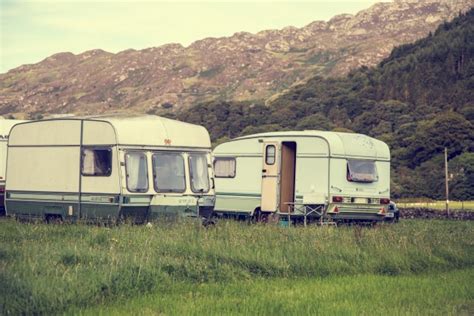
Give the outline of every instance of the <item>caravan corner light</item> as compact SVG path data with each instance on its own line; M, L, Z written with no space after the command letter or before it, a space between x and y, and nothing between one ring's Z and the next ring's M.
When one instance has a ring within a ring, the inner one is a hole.
M380 200L380 204L385 204L385 205L390 203L390 199L386 198L381 198Z
M336 203L340 203L343 202L343 197L341 196L333 196L332 201Z

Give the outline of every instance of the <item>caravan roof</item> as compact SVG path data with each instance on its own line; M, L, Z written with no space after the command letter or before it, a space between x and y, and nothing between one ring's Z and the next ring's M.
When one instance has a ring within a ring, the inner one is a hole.
M19 124L12 129L10 136L10 146L41 145L76 145L81 143L80 135L81 121L84 122L83 144L112 144L142 146L161 146L210 148L211 144L208 132L204 127L152 115L110 115L106 116L72 117L37 121Z
M329 147L329 155L332 157L349 157L347 156L374 158L381 160L390 160L390 153L388 145L381 141L363 134L349 133L323 131L311 130L306 130L304 131L288 131L263 133L244 136L234 139L235 140L239 140L255 138L283 138L287 139L305 137L315 137L323 139L326 141Z

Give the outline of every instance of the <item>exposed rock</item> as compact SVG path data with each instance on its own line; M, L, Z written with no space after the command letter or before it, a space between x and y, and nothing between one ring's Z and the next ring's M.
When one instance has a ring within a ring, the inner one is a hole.
M290 51L290 47L289 43L283 40L278 40L269 42L265 45L265 49L270 51L277 52L286 52Z

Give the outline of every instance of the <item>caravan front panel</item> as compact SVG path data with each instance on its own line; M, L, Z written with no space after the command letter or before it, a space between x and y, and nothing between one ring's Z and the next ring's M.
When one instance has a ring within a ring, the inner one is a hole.
M123 116L92 118L69 118L30 122L13 130L8 150L12 159L8 161L7 204L8 212L19 217L56 217L74 220L78 219L115 221L121 219L130 219L136 222L141 222L159 217L160 213L181 214L196 216L212 215L214 203L213 173L210 167L210 141L208 132L203 127L152 116L122 117ZM167 163L165 156L171 154L177 156L180 167ZM181 184L171 183L179 176ZM165 165L170 168L161 168Z

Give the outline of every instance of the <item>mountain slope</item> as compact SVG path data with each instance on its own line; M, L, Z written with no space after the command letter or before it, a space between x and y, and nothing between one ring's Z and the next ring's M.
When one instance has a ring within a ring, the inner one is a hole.
M345 14L336 16L327 22L314 22L302 28L288 27L281 30L267 30L256 34L238 33L226 38L208 38L195 42L188 47L172 44L137 51L129 50L114 54L99 50L90 51L77 55L70 53L58 53L37 64L22 66L0 75L0 114L17 113L98 113L117 110L162 113L208 100L257 100L264 99L316 74L323 76L340 76L361 65L372 66L388 55L394 46L413 41L426 35L444 20L450 20L461 11L467 10L474 4L474 0L425 0L419 1L399 0L392 3L378 3L354 16Z
M208 128L214 140L221 141L241 135L264 131L291 129L312 129L352 131L368 134L385 141L390 145L392 154L392 193L393 197L424 196L443 199L444 172L443 161L443 151L447 146L452 166L452 199L474 199L474 80L474 8L450 23L444 23L431 35L414 43L395 48L390 55L377 66L372 68L362 67L343 78L329 79L318 76L309 80L304 84L294 87L267 106L262 103L212 102L201 104L179 114L178 118L185 121L201 124Z

